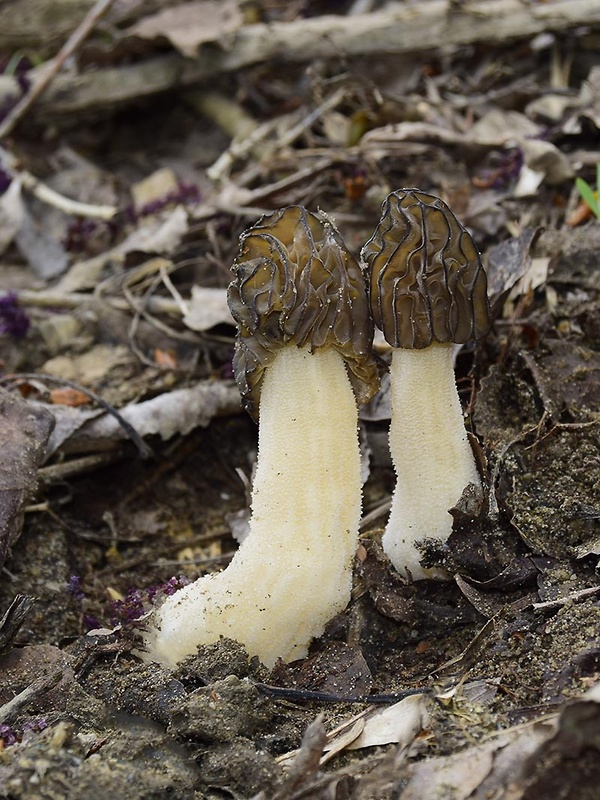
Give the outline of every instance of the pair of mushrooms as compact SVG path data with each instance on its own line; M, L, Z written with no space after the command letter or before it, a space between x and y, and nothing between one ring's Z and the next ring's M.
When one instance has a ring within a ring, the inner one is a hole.
M173 664L223 635L236 640L270 667L279 657L287 661L305 656L311 640L322 633L326 623L349 603L353 559L357 544L362 495L357 402L367 402L379 388L378 368L372 353L373 320L392 347L390 448L398 479L382 545L398 571L410 579L437 576L421 566L419 544L429 537L445 541L453 530L450 510L468 484L481 484L465 429L454 377L452 345L483 336L490 326L485 274L473 239L441 200L416 189L394 191L383 204L381 222L362 252L365 274L331 223L295 205L266 216L244 234L229 291L229 305L239 328L233 366L245 407L256 418L260 407L258 454L249 533L224 572L203 577L175 593L160 606L146 636L150 658Z

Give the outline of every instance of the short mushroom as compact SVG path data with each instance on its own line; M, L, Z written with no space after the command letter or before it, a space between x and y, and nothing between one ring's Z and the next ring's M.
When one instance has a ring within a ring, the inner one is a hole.
M332 225L297 205L267 215L242 236L240 253L233 267L236 276L229 289L229 305L239 327L233 367L246 409L259 420L258 457L252 492L250 531L224 572L201 578L170 596L157 611L153 629L146 635L150 658L174 664L203 645L225 636L241 642L266 665L305 656L310 640L321 634L327 621L346 606L350 598L352 561L356 549L361 508L361 484L357 400L366 402L378 389L378 373L371 351L373 329L362 271Z
M469 484L481 484L466 430L454 375L452 343L464 343L482 336L491 328L486 276L474 240L441 199L413 188L392 192L383 203L382 217L375 232L361 252L367 271L371 309L376 323L393 349L390 376L391 422L389 438L390 450L397 476L391 510L383 538L383 547L397 571L410 579L445 576L442 570L424 568L421 562L423 544L428 537L445 542L453 529L450 511Z

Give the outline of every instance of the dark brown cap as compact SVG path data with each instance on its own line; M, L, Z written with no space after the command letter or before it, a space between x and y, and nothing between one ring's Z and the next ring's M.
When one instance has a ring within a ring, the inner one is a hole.
M362 249L362 257L368 268L369 295L374 321L383 332L386 339L393 347L421 349L433 343L463 343L487 334L491 325L486 276L479 253L471 236L441 199L416 189L402 189L391 193L383 203L381 219L374 234Z
M379 387L378 371L371 351L373 332L364 278L357 260L347 249L332 223L321 219L301 206L290 206L265 216L253 227L242 234L239 254L232 268L236 276L229 287L228 300L232 314L239 326L233 363L234 372L246 409L256 418L263 374L281 347L288 345L311 348L334 347L345 359L354 390L360 402L367 402Z

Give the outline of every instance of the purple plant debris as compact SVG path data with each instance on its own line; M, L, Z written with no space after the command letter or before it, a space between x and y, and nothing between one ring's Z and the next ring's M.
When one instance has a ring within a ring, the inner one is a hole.
M148 587L143 591L132 587L127 591L123 600L117 600L111 603L110 607L111 615L111 624L115 626L134 622L144 615L148 609L148 603L153 604L159 599L169 596L190 583L189 579L184 576L170 578L167 582ZM100 627L99 622L95 627Z
M150 603L155 602L156 598L162 595L167 596L171 596L177 591L190 583L190 580L181 574L180 576L171 578L165 583L151 586L146 589L147 598Z
M194 205L200 202L201 198L201 194L199 188L194 184L190 184L181 182L176 189L159 198L147 203L137 210L131 205L125 209L126 216L130 223L134 224L141 218L155 214L170 205L183 204Z
M83 627L87 632L100 629L104 627L98 618L87 614L83 614L82 619Z
M18 295L14 292L10 292L0 298L0 334L7 334L19 339L25 338L31 324L26 314L18 305Z
M4 724L0 724L0 740L5 747L15 744L17 741L17 736L9 725Z
M112 616L111 621L113 625L135 621L145 613L144 605L141 591L131 587L127 592L123 600L116 600L111 605Z
M65 235L62 240L62 244L68 252L79 253L84 251L86 247L86 239L98 229L100 221L88 219L79 218L68 225Z
M48 727L49 723L45 717L41 717L33 720L26 721L23 726L23 732L24 734L28 732L36 733L40 733Z
M29 733L38 734L47 728L49 724L45 717L41 717L36 719L26 721L23 725L22 733L17 732L7 724L0 724L0 750L4 747L10 746L22 741L23 736Z
M72 575L69 579L67 583L67 589L73 598L77 600L82 600L86 597L81 587L81 580L80 576Z

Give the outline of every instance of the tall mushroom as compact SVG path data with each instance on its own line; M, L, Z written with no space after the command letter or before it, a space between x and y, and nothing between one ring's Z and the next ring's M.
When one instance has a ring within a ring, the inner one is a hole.
M229 305L239 327L233 367L246 409L259 420L258 459L252 494L250 531L224 572L203 577L175 593L156 611L155 628L146 636L151 658L174 664L199 646L225 635L242 643L266 665L273 665L278 657L289 660L304 656L311 639L321 634L327 621L346 606L350 597L352 560L356 548L361 505L360 463L356 396L366 402L378 389L378 373L370 350L373 330L362 272L332 224L295 205L266 216L242 236L240 253L233 267L236 276L229 289Z
M413 188L392 192L383 203L381 220L361 254L368 270L369 293L373 319L393 348L390 376L391 420L389 443L397 478L389 519L383 537L383 548L398 571L407 578L442 577L443 571L423 568L421 561L423 542L430 537L445 542L453 529L450 511L468 484L481 484L465 428L454 375L452 343L464 343L488 333L490 321L486 276L474 240L441 199Z

